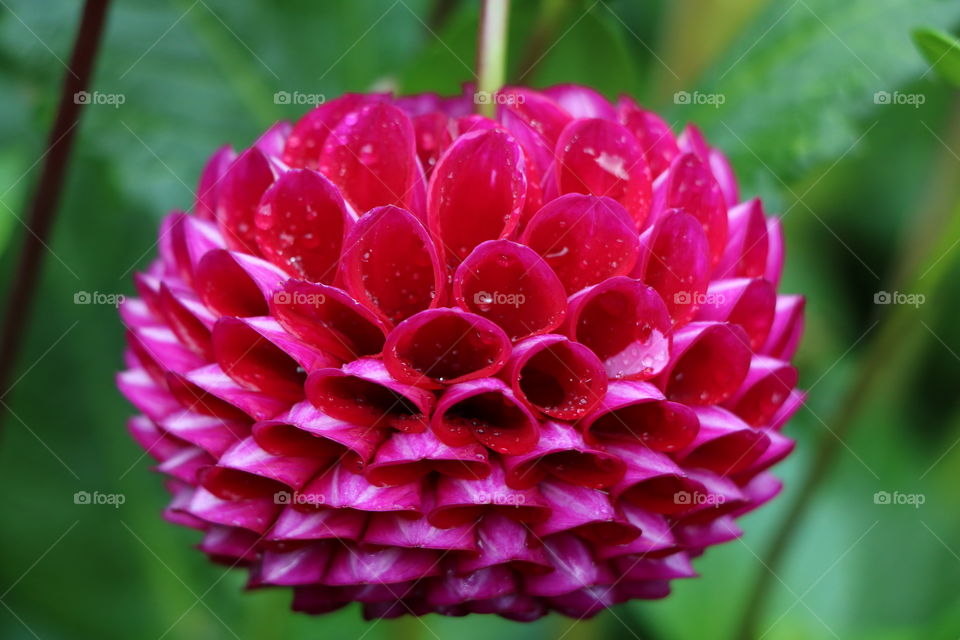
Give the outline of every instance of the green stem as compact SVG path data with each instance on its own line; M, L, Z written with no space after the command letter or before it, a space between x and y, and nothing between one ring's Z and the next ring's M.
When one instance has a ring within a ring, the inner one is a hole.
M509 14L509 0L484 0L481 13L478 35L477 56L477 98L478 112L487 117L493 117L495 113L495 94L503 86L506 72L507 29Z

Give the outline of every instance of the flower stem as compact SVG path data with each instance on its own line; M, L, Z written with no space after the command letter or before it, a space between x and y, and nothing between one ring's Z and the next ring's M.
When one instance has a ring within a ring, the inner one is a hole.
M495 113L495 104L494 95L504 84L506 72L507 29L509 14L509 0L483 0L478 34L477 57L477 98L478 112L487 117L493 117Z
M0 350L0 400L9 391L7 387L24 334L42 262L43 252L52 227L62 190L73 141L84 101L76 99L76 94L87 89L102 36L109 0L86 0L67 71L62 84L57 115L49 133L41 174L31 200L23 247L6 307L6 314Z

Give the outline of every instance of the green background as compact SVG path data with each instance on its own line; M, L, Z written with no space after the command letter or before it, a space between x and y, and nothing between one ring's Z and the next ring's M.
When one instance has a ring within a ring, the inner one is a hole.
M402 91L452 91L471 78L478 3L417 0L258 1L198 0L118 0L113 5L92 89L125 96L122 106L94 105L86 108L13 386L1 396L0 483L3 499L0 553L0 638L370 638L625 638L645 635L667 639L731 638L764 554L819 446L828 443L839 450L776 573L758 631L766 638L936 639L960 637L960 429L957 386L960 369L958 206L960 191L960 112L956 93L911 41L912 29L927 26L950 32L960 26L960 4L954 0L683 0L668 1L516 0L510 28L510 77L527 85L584 82L612 96L624 91L663 113L677 129L694 120L735 162L744 196L763 195L770 212L783 212L789 248L783 290L808 296L807 332L797 360L811 400L786 429L799 443L797 452L777 470L788 486L779 500L741 520L747 534L694 562L702 577L677 583L666 601L630 603L581 623L553 615L527 626L488 617L363 622L355 606L318 619L287 612L287 591L242 593L244 574L208 564L193 547L198 535L160 520L167 494L123 426L132 409L114 389L113 373L121 366L123 331L111 306L73 304L76 291L132 294L131 274L153 257L157 222L170 209L188 207L204 157L225 141L243 147L275 119L297 117L307 107L274 105L274 91L325 94L392 86ZM22 223L72 43L80 2L3 0L0 31L0 290L8 292L25 231ZM72 494L80 490L124 494L121 507L74 505ZM926 302L916 308L873 304L875 292L923 293ZM674 104L677 90L722 94L722 106ZM874 504L876 491L924 495L923 506ZM837 414L852 398L860 404L851 432L836 436ZM878 90L923 97L923 105L875 103ZM949 52L939 67L958 63Z

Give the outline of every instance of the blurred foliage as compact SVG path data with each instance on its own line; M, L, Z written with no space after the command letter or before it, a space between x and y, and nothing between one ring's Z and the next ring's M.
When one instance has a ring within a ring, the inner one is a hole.
M914 31L914 40L932 68L947 80L955 85L960 87L960 41L950 35L934 29L922 28Z
M0 638L388 638L542 638L633 637L623 626L640 619L663 639L719 638L730 634L772 528L781 518L816 442L834 437L822 420L840 402L879 312L873 293L902 286L900 256L937 238L938 268L956 273L958 227L946 223L957 210L960 136L956 95L930 71L947 41L932 30L951 32L960 23L960 4L952 0L753 0L727 12L708 1L556 0L515 2L510 41L511 77L526 84L585 82L612 96L624 91L663 111L678 130L693 120L734 160L745 198L758 194L784 216L789 248L784 289L808 295L808 330L800 355L802 385L812 389L810 404L787 429L799 441L798 452L778 469L789 487L781 499L743 520L746 537L709 552L695 563L703 577L683 582L665 602L629 604L580 624L554 616L526 626L484 617L365 623L354 607L320 619L288 614L286 592L240 593L244 576L207 564L193 548L197 536L159 519L166 494L122 426L132 410L114 389L113 374L121 366L122 330L111 307L73 305L76 291L132 294L131 273L154 255L155 223L170 209L188 207L205 156L225 141L243 147L276 118L296 118L307 106L274 104L274 91L335 94L391 85L405 91L453 91L472 79L476 2L456 2L442 24L432 23L435 2L424 0L252 1L115 1L93 88L126 96L123 105L87 107L16 383L5 397L0 462L6 505L0 585ZM799 532L764 618L765 638L937 639L960 636L960 501L957 497L960 423L957 400L960 279L950 278L911 314L902 355L886 363L881 386ZM6 0L0 24L0 245L4 293L10 285L23 214L56 100L81 3L64 0ZM128 500L119 508L73 505L74 491L122 492ZM923 507L874 505L873 493L880 490L925 494ZM725 96L721 106L673 104L676 89ZM877 101L876 93L923 97L922 104ZM911 30L925 28L919 42L927 62L911 42ZM547 5L553 21L545 34L539 18Z

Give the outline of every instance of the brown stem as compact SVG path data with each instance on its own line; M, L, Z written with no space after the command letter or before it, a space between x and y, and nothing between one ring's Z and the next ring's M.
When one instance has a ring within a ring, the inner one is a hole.
M3 335L0 344L0 390L6 395L7 387L24 334L42 262L42 254L53 223L63 187L65 174L83 101L75 98L76 93L87 90L92 69L101 40L109 0L87 0L62 86L56 118L50 130L40 177L31 201L23 247L7 303Z

